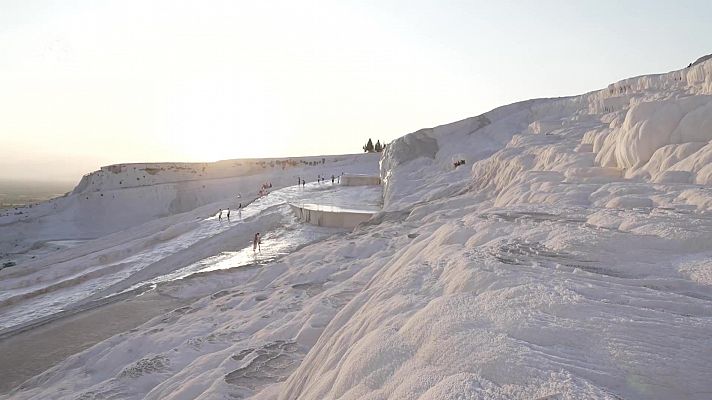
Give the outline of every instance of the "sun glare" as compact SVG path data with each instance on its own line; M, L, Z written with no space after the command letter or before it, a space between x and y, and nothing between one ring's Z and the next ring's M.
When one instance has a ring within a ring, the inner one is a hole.
M170 96L166 106L164 130L169 144L179 156L194 161L211 161L223 159L264 156L283 146L283 136L284 128L280 122L282 118L278 113L278 107L264 95L265 91L253 83L242 80L230 80L222 79L200 79L192 81L176 89L176 93Z

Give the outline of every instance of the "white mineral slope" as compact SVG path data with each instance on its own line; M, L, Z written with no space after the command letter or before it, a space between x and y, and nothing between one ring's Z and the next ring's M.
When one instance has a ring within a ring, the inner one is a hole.
M120 164L103 167L98 171L85 175L73 191L62 197L28 207L0 212L0 262L12 261L16 263L31 262L64 248L66 243L93 239L132 228L149 221L190 212L204 206L229 199L234 200L223 205L237 207L238 203L237 195L248 201L256 196L263 183L270 182L277 188L296 184L297 176L310 182L315 181L318 175L325 176L338 175L351 165L377 161L379 155L369 154L327 156L274 159L229 160L210 163L176 163Z
M532 100L502 107L477 117L407 135L389 144L380 164L384 183L384 211L350 234L310 245L262 268L230 272L218 278L235 285L99 344L25 383L7 398L109 399L218 399L251 397L261 399L712 399L712 248L712 188L707 176L712 114L705 112L712 90L712 61L704 61L684 70L623 80L599 91L569 98ZM177 281L157 289L181 298L215 287L215 275L204 275L187 282ZM453 161L466 161L455 169Z
M228 393L239 398L265 386L285 379L319 337L320 332L338 310L355 296L393 251L393 244L387 247L379 236L365 239L361 232L331 239L305 248L275 263L260 267L250 267L193 276L188 282L179 280L157 287L161 294L182 298L189 298L228 283L234 288L219 291L192 304L151 321L139 329L118 335L68 359L52 369L29 381L6 398L132 398L165 399L224 398Z
M490 398L678 398L706 399L712 397L712 348L708 339L712 334L712 224L709 179L712 132L712 61L679 71L624 80L603 90L576 97L529 101L503 107L478 117L408 135L388 145L382 164L386 210L408 212L402 222L416 238L381 267L363 291L332 320L303 362L280 389L279 398L409 399ZM453 170L454 159L474 163L467 177L462 166Z
M77 305L122 291L144 280L167 274L205 258L249 245L256 231L266 233L276 229L284 230L291 222L292 214L285 202L303 197L311 198L322 187L331 186L312 183L303 190L277 190L282 186L296 183L297 174L304 179L313 172L307 168L322 168L315 166L306 168L300 167L285 172L281 170L225 180L221 179L223 197L216 201L190 211L139 223L134 216L125 218L136 223L131 228L78 244L71 248L58 250L13 267L0 270L0 333L8 329L24 325ZM338 175L342 169L350 172L373 173L377 171L378 155L353 155L346 157L342 156L326 167ZM84 207L75 217L80 220L100 222L103 214L119 213L127 216L138 203L130 202L88 212ZM119 190L144 191L143 203L147 209L156 209L166 205L166 200L161 196L151 197L154 191L160 192L165 185L156 184L147 186ZM67 227L68 232L63 232L58 219L67 217L66 210L38 218L38 226L51 219L59 224L54 230L56 235L72 235L72 227ZM267 181L272 182L274 192L251 203L260 185ZM232 207L232 221L217 221L216 210ZM18 223L3 227L3 232L11 237ZM240 217L235 209L241 201L245 207ZM243 187L241 199L233 196ZM28 233L21 230L18 235Z

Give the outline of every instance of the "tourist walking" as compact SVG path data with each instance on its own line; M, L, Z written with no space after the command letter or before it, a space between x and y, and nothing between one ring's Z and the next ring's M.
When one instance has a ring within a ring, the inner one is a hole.
M253 242L253 252L257 251L261 252L260 243L261 245L261 239L260 234L259 232L255 234Z
M219 209L218 218L220 222L222 218L222 209Z
M229 222L230 219L230 210L228 207L227 212L227 218Z

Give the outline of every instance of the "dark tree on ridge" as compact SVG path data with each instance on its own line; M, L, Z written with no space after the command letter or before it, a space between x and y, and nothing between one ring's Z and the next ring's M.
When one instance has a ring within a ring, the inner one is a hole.
M374 146L370 137L367 143L363 148L364 152L374 152Z

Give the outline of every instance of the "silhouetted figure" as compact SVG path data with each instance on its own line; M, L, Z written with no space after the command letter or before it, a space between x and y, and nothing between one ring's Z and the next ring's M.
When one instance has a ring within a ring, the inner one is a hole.
M230 219L230 210L228 207L227 212L227 218L229 222Z
M331 180L332 185L333 185L335 181L335 177L332 173Z
M219 209L219 213L218 216L220 222L222 218L222 209Z
M303 178L302 180L302 186L304 189L306 182Z
M253 241L253 252L258 251L262 252L261 251L260 245L261 243L261 239L260 234L259 232L255 234Z

